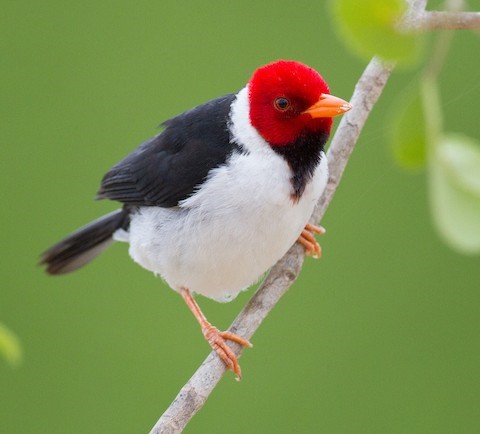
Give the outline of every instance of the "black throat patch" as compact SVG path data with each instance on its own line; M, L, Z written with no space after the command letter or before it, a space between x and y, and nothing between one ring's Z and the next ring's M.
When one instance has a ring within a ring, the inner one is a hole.
M291 180L293 191L292 198L297 202L301 197L307 184L311 179L317 166L320 162L322 153L329 136L326 132L313 133L309 132L303 134L294 142L285 146L273 146L274 151L283 156L288 163L293 173Z

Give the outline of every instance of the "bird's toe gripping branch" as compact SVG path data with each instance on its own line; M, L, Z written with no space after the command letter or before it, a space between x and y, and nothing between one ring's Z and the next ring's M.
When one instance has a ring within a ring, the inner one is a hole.
M316 259L320 258L322 254L322 250L321 247L314 237L314 234L323 234L327 231L323 227L307 224L301 234L297 241L304 246L307 256L311 256Z
M212 348L224 362L236 375L236 380L241 380L242 375L240 366L236 356L232 350L227 344L227 340L233 341L245 347L252 347L252 344L248 340L244 339L233 333L228 331L221 332L209 323L202 327L202 331L205 337L205 338Z
M212 348L223 361L237 376L237 380L241 380L241 369L235 354L227 344L227 340L235 342L245 347L252 347L253 345L247 340L229 331L225 331L221 332L208 321L202 312L200 308L193 298L189 290L183 287L180 292L186 303L198 321L201 327L203 335Z

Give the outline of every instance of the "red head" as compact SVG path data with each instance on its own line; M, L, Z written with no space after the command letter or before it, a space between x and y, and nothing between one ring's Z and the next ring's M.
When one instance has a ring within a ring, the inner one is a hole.
M249 83L250 119L251 123L263 138L273 146L285 146L294 142L301 134L310 132L314 133L323 132L329 134L332 123L332 117L348 111L351 107L349 103L330 95L329 87L317 71L299 62L280 60L258 68L254 73Z

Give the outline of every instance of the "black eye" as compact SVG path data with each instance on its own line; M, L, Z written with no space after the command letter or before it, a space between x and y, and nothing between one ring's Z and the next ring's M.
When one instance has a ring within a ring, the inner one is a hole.
M278 97L280 98L276 98L274 102L275 108L280 111L286 111L290 106L290 102L287 98L283 97Z

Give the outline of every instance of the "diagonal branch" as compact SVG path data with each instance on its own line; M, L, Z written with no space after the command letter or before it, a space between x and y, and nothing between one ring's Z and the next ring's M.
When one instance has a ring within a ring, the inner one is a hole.
M325 191L312 217L311 222L318 222L325 212L339 183L347 162L365 122L374 105L382 92L393 67L374 57L358 82L351 100L353 109L344 115L330 146L328 153L330 177ZM272 269L260 287L232 324L230 330L247 339L251 337L275 305L298 277L304 260L304 248L296 244L287 253ZM150 434L169 433L180 433L192 417L203 405L226 371L226 365L212 352L182 389L170 406L155 425ZM231 343L235 353L238 357L242 350L239 345Z
M352 110L345 114L342 119L328 151L329 169L329 182L311 218L311 222L317 223L323 216L338 186L351 153L366 121L373 107L381 94L394 66L383 62L377 58L372 58L357 84L351 100ZM297 278L303 265L304 255L304 248L295 244L277 264L273 267L260 287L232 324L230 330L249 340L265 318ZM226 371L226 365L212 352L180 391L176 398L151 430L150 434L169 433L167 434L181 433L190 420L203 405ZM409 8L401 24L408 30L454 29L465 28L480 28L479 13L425 12L426 0L408 0ZM238 357L242 351L239 345L232 343L232 348Z

